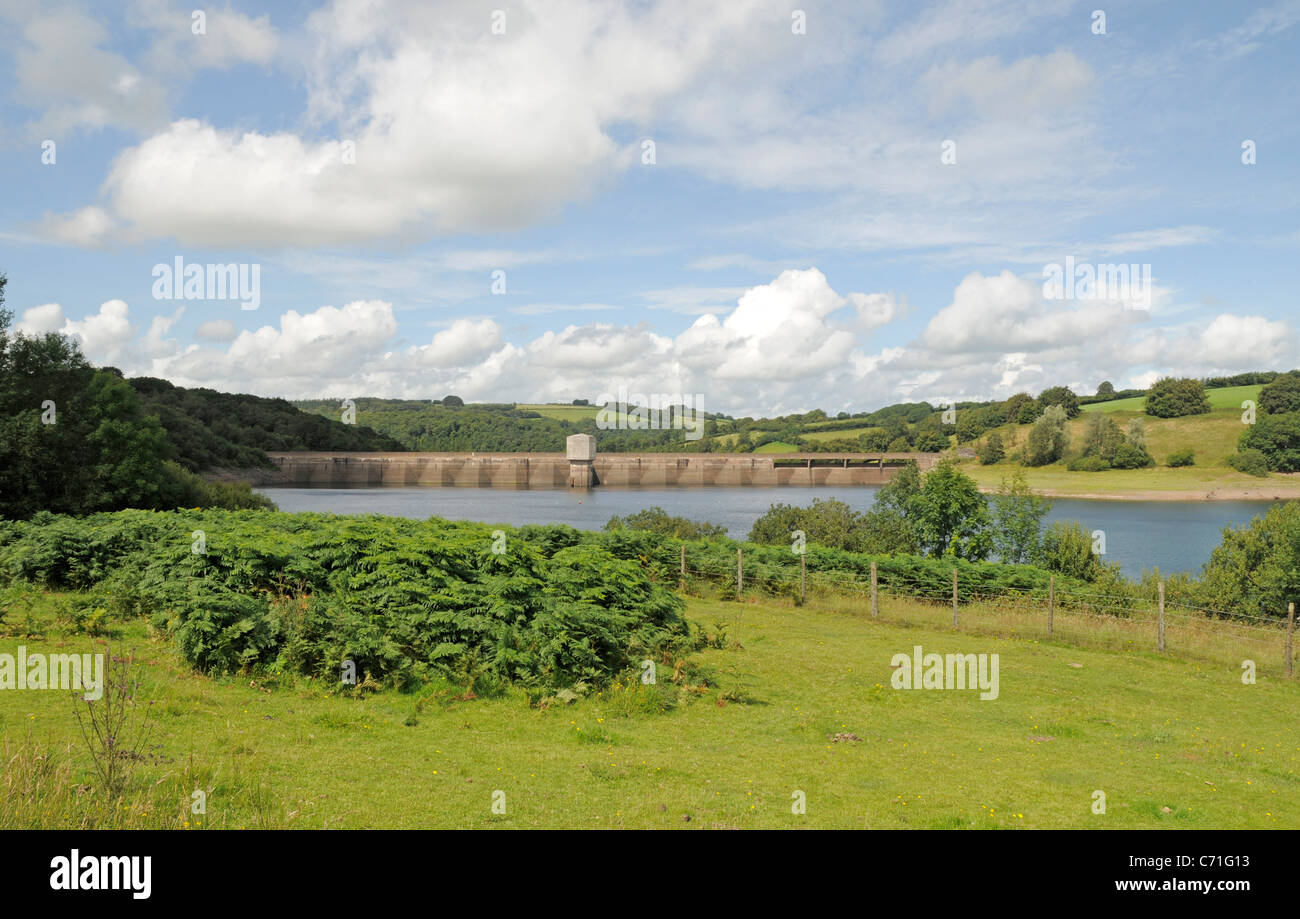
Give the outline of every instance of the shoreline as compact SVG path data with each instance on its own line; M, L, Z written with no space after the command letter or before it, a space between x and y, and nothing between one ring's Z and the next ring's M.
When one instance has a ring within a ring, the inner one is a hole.
M1059 475L1039 476L1030 471L1026 477L1029 487L1036 493L1047 498L1106 501L1187 502L1243 501L1271 503L1300 499L1300 474L1273 473L1265 480L1216 483L1212 481L1189 481L1176 483L1178 487L1150 487L1150 481L1106 489L1094 490L1078 487L1072 482L1062 482ZM209 480L246 482L254 488L292 487L305 485L279 468L255 468L220 468L206 471L202 475ZM312 482L319 487L339 487L355 486L386 487L393 485L424 485L431 488L499 488L505 485L403 482L387 484L380 480L368 483L364 482L336 483ZM1000 487L987 476L976 473L975 477L981 494L995 495ZM646 482L642 487L695 489L705 483ZM729 482L725 488L761 488L788 483L764 482L744 483ZM848 483L828 482L807 482L799 485L814 492L821 486L841 487ZM629 487L629 483L620 482L596 486L620 490ZM1090 477L1108 475L1104 473L1079 473ZM1049 483L1038 485L1035 479L1049 478ZM876 487L875 483L865 483L859 487ZM974 470L962 469L969 474Z
M1300 484L1291 486L1280 493L1272 489L1255 489L1232 486L1205 491L1197 489L1159 490L1133 490L1118 492L1085 492L1056 488L1038 488L1030 484L1031 489L1037 494L1044 497L1078 500L1195 502L1202 501L1257 501L1263 503L1273 503L1291 500L1300 500ZM998 488L980 484L980 492L984 494L998 494Z

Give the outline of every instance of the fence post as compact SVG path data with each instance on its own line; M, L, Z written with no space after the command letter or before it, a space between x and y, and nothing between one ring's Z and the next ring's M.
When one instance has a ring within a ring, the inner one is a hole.
M953 626L955 630L959 627L958 616L958 571L954 566L953 571L953 588L952 597L953 619Z
M1049 638L1053 636L1054 620L1054 585L1055 581L1054 574L1049 576L1048 619L1048 624L1047 633Z
M1158 583L1158 649L1161 653L1165 651L1165 584L1163 580Z
M806 601L806 554L800 553L801 566L800 589L800 602L802 606Z
M873 560L870 565L870 606L872 618L878 618L879 611L878 598L877 563Z
M743 589L743 549L738 546L737 555L737 600L739 600Z
M685 590L686 572L687 574L686 563L686 547L684 541L680 547L680 585L681 589Z
M1295 603L1291 601L1288 605L1288 625L1286 643L1286 673L1288 677L1293 676L1294 661L1293 648L1293 637L1295 625Z

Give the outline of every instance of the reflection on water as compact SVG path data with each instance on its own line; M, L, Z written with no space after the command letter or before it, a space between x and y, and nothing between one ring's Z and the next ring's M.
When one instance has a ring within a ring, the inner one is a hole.
M423 519L430 516L514 525L564 523L582 529L601 529L613 515L625 515L657 504L671 514L725 525L731 537L744 538L755 520L775 502L805 506L817 498L836 498L861 511L871 507L878 489L870 486L830 487L755 487L597 488L589 491L555 490L516 490L393 486L342 488L258 488L285 511L314 511L343 514L374 513ZM1159 567L1163 572L1198 571L1220 539L1223 526L1243 524L1269 507L1265 502L1228 501L1206 502L1155 502L1055 499L1048 520L1076 519L1088 530L1105 530L1108 560L1119 562L1127 576L1138 576L1144 568Z

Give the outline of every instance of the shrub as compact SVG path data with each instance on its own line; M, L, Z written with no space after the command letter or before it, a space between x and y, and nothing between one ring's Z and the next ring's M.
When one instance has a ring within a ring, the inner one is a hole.
M1267 459L1261 451L1247 448L1242 450L1228 458L1227 462L1233 468L1241 472L1260 477L1267 476L1269 468Z
M1108 470L1112 468L1110 463L1098 456L1094 455L1089 455L1076 458L1068 463L1068 469L1072 471L1095 472Z
M1167 462L1170 467L1183 467L1195 465L1195 455L1193 450L1189 449L1184 449L1173 453L1169 455Z
M1067 411L1058 405L1052 405L1046 409L1030 430L1025 450L1025 463L1031 466L1039 466L1054 462L1060 459L1068 445L1069 437L1066 428Z
M1155 417L1167 418L1209 413L1211 409L1203 384L1196 380L1184 378L1180 379L1164 378L1156 382L1149 391L1145 405L1145 413Z
M1276 471L1289 472L1300 471L1300 411L1278 415L1261 415L1257 420L1239 439L1239 452L1258 451L1263 455L1268 469Z
M696 522L684 517L670 515L662 508L657 506L636 512L621 518L617 516L612 517L605 527L607 531L619 529L642 530L682 539L693 539L713 537L725 537L727 532L725 526L704 522Z
M989 465L999 463L1005 456L1005 450L1002 438L999 433L993 431L980 447L978 453L979 462L983 465Z
M1112 468L1123 469L1133 469L1150 467L1155 465L1154 459L1144 450L1131 443L1126 442L1119 445L1111 462Z
M1091 581L1101 573L1102 566L1093 550L1092 539L1079 523L1058 521L1046 528L1042 536L1039 561L1042 566L1052 571L1082 580Z
M936 431L926 431L919 434L916 439L915 449L920 452L941 452L949 448L950 444L946 436Z

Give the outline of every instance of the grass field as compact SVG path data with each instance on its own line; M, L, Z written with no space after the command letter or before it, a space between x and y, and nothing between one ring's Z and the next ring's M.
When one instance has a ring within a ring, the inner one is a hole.
M1241 386L1207 389L1206 392L1212 411L1233 409L1240 414L1242 402L1246 400L1257 401L1262 385ZM1130 398L1099 403L1088 404L1081 407L1084 412L1124 412L1141 413L1144 409L1146 396Z
M1261 386L1243 386L1207 390L1213 411L1208 414L1169 419L1147 417L1141 410L1145 397L1084 406L1084 412L1106 411L1124 432L1135 417L1143 420L1148 450L1159 466L1153 469L1070 472L1063 463L1025 470L1027 480L1033 488L1052 492L1085 495L1176 492L1205 495L1215 492L1248 492L1258 498L1292 498L1300 496L1300 481L1291 476L1272 475L1264 480L1237 472L1226 465L1227 458L1237 452L1237 445L1243 431L1241 402L1256 399ZM986 487L995 487L1003 476L1012 472L1012 464L1006 462L985 467L970 461L964 465L965 471ZM1009 453L1024 446L1030 425L1004 425L996 430L1002 437ZM1186 449L1195 451L1195 466L1169 469L1166 464L1171 453ZM1068 422L1073 454L1077 454L1087 421L1085 415Z
M536 412L542 416L568 422L578 422L595 418L600 407L590 405L552 404L517 404L517 409Z
M862 435L871 431L879 430L879 428L871 426L839 430L811 431L804 434L805 438L812 441L855 440Z
M785 442L774 441L755 448L753 452L757 454L768 453L795 453L800 452L796 445Z
M1032 468L1006 463L984 466L975 461L966 461L961 464L962 471L973 478L982 488L996 489L1004 477L1010 477L1016 470L1023 470L1027 482L1032 489L1049 494L1105 497L1109 495L1148 495L1156 499L1163 493L1189 499L1214 495L1264 500L1287 500L1300 498L1300 475L1272 474L1265 478L1258 478L1224 467L1199 466L1176 468L1161 467L1135 470L1109 470L1102 472L1072 472L1060 464Z
M809 604L691 599L687 614L726 640L696 656L717 682L662 712L651 711L645 686L616 686L568 705L530 709L520 694L469 700L383 691L361 698L340 698L318 683L237 676L210 678L191 673L137 621L124 627L119 646L136 646L148 677L144 695L157 719L156 744L137 768L134 792L114 823L134 826L245 827L732 827L1035 828L1280 827L1300 825L1300 737L1293 728L1300 687L1261 668L1258 685L1243 685L1235 661L1178 660L1121 637L1115 650L1092 649L996 634L960 634L941 624L948 613L890 597L885 612L933 623L917 626L871 621L855 601ZM0 781L0 826L62 825L93 812L94 793L77 787L91 778L64 692L0 692L0 729L6 751ZM920 645L927 651L1000 654L1000 697L986 702L969 691L901 691L890 688L891 657ZM85 650L89 640L50 630L44 639L24 639L29 652ZM192 815L189 792L195 786L207 792L207 815ZM1091 813L1095 790L1106 793L1106 815ZM806 795L806 815L790 812L796 790ZM505 814L491 811L494 791L505 792Z

